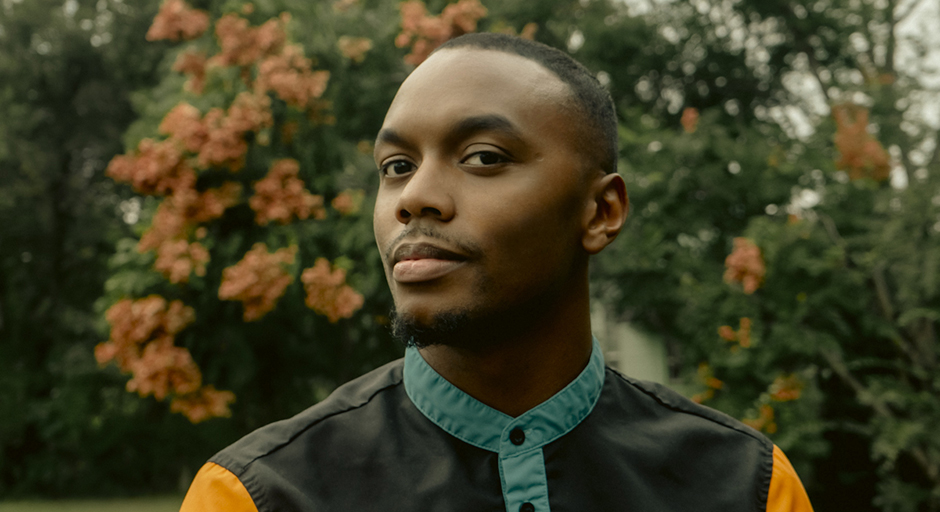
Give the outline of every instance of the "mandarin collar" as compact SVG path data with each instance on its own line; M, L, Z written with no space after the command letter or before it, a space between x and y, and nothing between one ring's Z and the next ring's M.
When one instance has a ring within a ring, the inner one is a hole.
M410 346L405 353L403 375L406 393L414 404L428 419L453 436L467 443L503 456L520 453L542 447L569 432L590 414L599 398L604 380L604 359L596 337L592 343L592 351L588 364L577 377L563 389L545 401L519 416L514 418L482 403L456 387L435 371L424 359L416 348ZM524 434L525 442L517 446L512 439L518 441L519 428Z

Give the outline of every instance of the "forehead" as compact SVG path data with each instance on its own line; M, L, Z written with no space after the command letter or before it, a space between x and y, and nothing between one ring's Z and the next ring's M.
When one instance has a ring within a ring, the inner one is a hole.
M401 129L403 124L427 122L455 122L466 117L495 114L504 117L514 124L525 125L533 129L553 127L554 132L572 123L563 121L571 112L571 93L569 87L551 72L536 62L514 54L497 51L472 48L455 48L437 52L417 68L403 83L389 109L383 128Z

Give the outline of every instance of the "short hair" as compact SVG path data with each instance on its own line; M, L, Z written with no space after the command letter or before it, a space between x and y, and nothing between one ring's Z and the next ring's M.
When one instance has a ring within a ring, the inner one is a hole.
M496 33L470 33L450 40L438 47L435 52L447 49L472 48L498 51L517 55L537 63L551 72L569 87L574 101L587 126L592 133L586 134L581 140L594 155L603 172L609 174L617 171L618 151L618 127L615 107L610 94L589 70L566 53L544 44L512 35Z

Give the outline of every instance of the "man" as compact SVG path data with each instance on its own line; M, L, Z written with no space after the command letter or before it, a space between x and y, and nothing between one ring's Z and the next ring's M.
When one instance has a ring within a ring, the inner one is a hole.
M406 79L390 107L374 148L380 183L374 214L375 235L395 302L393 330L408 346L405 357L338 388L328 399L290 419L260 429L213 457L197 474L182 510L437 511L811 511L805 492L787 459L767 438L727 416L691 402L661 386L634 381L604 367L603 358L592 337L589 317L588 258L616 239L629 209L624 183L616 171L616 120L610 97L587 70L562 53L539 44L504 35L472 34L447 42Z

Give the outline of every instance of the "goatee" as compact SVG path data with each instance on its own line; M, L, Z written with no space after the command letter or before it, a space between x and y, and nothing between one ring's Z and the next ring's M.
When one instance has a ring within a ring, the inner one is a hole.
M426 325L419 324L413 316L400 315L394 308L390 314L392 335L407 347L423 348L434 345L443 345L464 347L468 344L467 335L473 322L468 310L460 310L440 313L435 316L430 324Z

